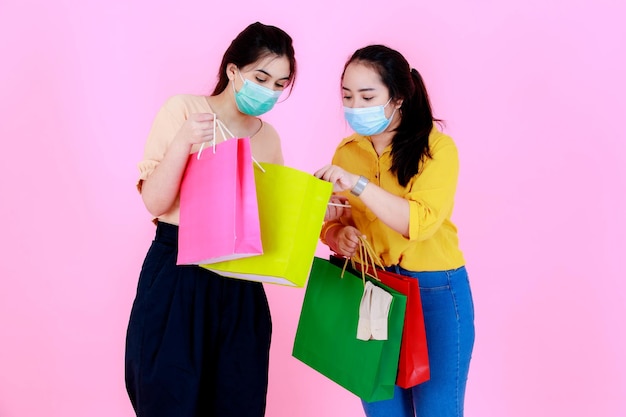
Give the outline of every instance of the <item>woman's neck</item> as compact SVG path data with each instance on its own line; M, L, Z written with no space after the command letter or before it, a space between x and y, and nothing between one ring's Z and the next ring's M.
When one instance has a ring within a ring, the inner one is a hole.
M371 141L374 148L379 157L381 156L385 149L391 142L393 138L393 132L388 132L386 131L380 134L370 136Z
M390 145L392 141L395 134L395 129L399 126L400 122L399 118L396 115L390 124L382 133L375 135L370 136L373 146L375 150L379 156L383 153L385 148Z
M237 136L242 137L251 135L251 132L258 130L259 120L255 117L247 115L239 111L235 102L232 91L226 88L223 92L215 96L206 97L209 105L219 120L223 122L231 132Z

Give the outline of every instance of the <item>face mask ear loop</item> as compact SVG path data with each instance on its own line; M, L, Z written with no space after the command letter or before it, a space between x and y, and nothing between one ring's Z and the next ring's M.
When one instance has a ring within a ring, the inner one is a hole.
M390 124L391 122L392 121L395 114L397 110L398 109L394 109L388 120L389 120Z
M242 81L242 89L245 84L246 80L242 75L238 67L237 70L237 71ZM233 78L232 82L232 86L234 95L236 96L238 93L238 92L235 87L235 81ZM240 90L241 92L241 89Z
M390 123L392 121L395 114L397 110L398 109L394 109L388 120L389 120ZM392 98L390 97L388 101L383 107L383 109L391 102Z

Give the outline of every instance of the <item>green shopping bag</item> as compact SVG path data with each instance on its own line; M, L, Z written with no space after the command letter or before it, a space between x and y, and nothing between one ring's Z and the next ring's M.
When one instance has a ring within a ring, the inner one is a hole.
M406 305L406 296L374 280L371 281L394 296L389 313L387 340L372 340L364 341L356 338L360 303L364 289L363 278L346 271L342 274L342 269L321 258L315 257L307 285L296 334L292 354L296 358L364 400L368 402L393 398L396 379Z

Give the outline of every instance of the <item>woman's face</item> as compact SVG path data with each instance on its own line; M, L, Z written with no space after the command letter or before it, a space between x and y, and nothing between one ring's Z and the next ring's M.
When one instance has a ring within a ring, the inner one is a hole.
M234 65L230 63L228 72L229 79L235 83L235 88L238 92L243 83L242 77L262 86L275 91L283 91L289 84L290 70L290 66L288 58L284 56L268 55L253 63L239 69Z
M388 89L382 81L377 71L371 67L357 62L353 62L346 67L342 81L342 85L343 105L351 108L357 108L368 107L387 104L390 98ZM390 102L385 108L385 115L388 119L395 109L400 107L399 104Z

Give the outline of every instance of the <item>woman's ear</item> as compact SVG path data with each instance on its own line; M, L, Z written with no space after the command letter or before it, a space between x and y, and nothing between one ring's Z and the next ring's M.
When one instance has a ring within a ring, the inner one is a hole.
M232 81L234 80L238 69L236 65L232 63L230 63L226 65L226 74L229 80Z
M403 103L403 99L398 99L393 101L393 105L397 111L398 110L401 108L401 107Z

